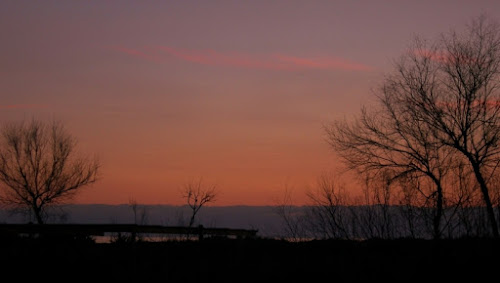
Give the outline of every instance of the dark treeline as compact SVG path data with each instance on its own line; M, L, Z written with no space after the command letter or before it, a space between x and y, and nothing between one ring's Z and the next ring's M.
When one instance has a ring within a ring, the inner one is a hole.
M281 214L285 227L282 231L284 238L292 241L332 239L362 240L373 239L434 239L434 234L432 216L436 212L431 208L403 206L374 205L370 206L290 206L285 209L286 215ZM443 216L446 220L440 232L443 238L455 239L462 238L478 238L491 237L489 226L485 212L484 207L456 207L444 209Z
M388 239L403 238L426 239L436 238L435 219L439 209L429 204L429 198L423 193L424 187L419 188L408 182L388 183L367 181L361 195L354 196L334 175L323 175L318 181L315 189L307 194L310 205L301 207L294 206L289 195L276 207L277 211L283 223L285 236L291 240L310 239ZM467 182L462 182L463 187L445 186L445 205L439 215L441 219L438 232L439 238L463 238L492 237L489 220L480 194L472 179ZM495 186L492 192L492 197L496 215L500 215L499 188Z

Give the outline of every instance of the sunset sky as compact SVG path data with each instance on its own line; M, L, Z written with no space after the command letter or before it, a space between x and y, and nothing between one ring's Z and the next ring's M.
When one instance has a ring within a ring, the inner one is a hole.
M415 34L431 39L452 28L459 28L482 12L498 21L500 13L500 1L290 1L1 1L0 9L0 123L34 118L61 120L79 142L79 149L84 153L98 155L102 163L101 180L78 195L74 202L115 204L128 203L131 198L142 204L183 204L180 190L187 181L201 177L208 184L216 184L220 193L214 205L271 205L283 197L285 186L291 186L297 205L307 202L304 193L323 172L335 172L339 163L324 139L323 124L358 112L361 106L371 104L371 90L391 68L392 60L402 54Z

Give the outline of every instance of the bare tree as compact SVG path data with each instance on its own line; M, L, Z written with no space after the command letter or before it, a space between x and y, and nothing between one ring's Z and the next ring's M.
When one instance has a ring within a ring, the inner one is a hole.
M352 124L338 123L328 126L327 131L330 143L347 162L350 167L368 171L383 171L387 174L393 174L395 179L410 173L418 173L434 182L435 190L428 198L434 198L437 211L434 222L434 235L439 238L443 205L443 178L454 165L457 159L464 159L468 162L480 188L493 236L499 237L498 227L490 195L490 182L500 162L500 29L498 24L489 22L483 15L471 22L464 34L453 31L442 35L439 40L430 44L417 38L408 53L404 54L396 64L396 72L385 80L377 95L381 107L376 111L370 112L363 110L360 118Z
M146 206L144 205L141 206L135 199L131 198L130 200L129 198L129 205L133 212L134 216L134 224L139 225L145 225L147 224L149 215L148 214L148 210Z
M416 117L412 116L412 112L407 111L406 105L401 103L399 92L399 81L389 77L376 93L379 104L379 107L369 111L363 107L360 115L353 121L338 121L325 126L328 141L345 163L349 169L354 169L361 175L366 176L370 175L374 178L384 178L385 186L410 175L414 178L427 178L433 182L435 189L428 194L420 191L427 198L433 200L436 211L434 219L434 237L439 239L441 232L441 223L443 208L443 187L442 180L448 169L450 152L440 147L427 124ZM419 80L426 80L427 73L421 72Z
M192 227L195 221L195 218L200 209L206 204L215 201L217 194L216 185L205 185L201 177L197 180L192 180L186 183L183 189L183 197L186 201L188 205L191 210L191 215L188 227Z
M0 193L0 201L11 208L31 210L37 224L43 224L47 217L47 208L55 204L59 204L69 200L85 186L92 184L97 180L99 165L97 159L80 158L76 154L76 142L73 136L68 133L60 122L44 123L33 119L31 122L24 122L8 124L1 129L0 144L0 181L2 185Z
M290 187L285 183L285 190L283 198L276 203L275 207L275 211L282 220L284 228L285 238L290 241L297 242L307 237L306 221L304 213L304 209L293 204L292 195L292 191Z
M442 35L439 41L432 44L423 43L411 49L402 59L398 66L398 71L393 81L398 84L397 92L400 102L413 119L422 123L430 130L429 132L440 144L453 150L464 157L471 167L482 194L493 237L500 237L490 194L490 182L499 164L500 148L500 28L498 24L488 21L486 17L480 16L469 24L463 34L453 31Z
M323 174L318 179L316 188L306 194L311 201L309 223L315 233L327 238L337 238L348 239L352 237L351 228L351 210L348 209L349 201L349 196L344 185L340 183L336 177L331 174Z
M397 231L394 218L395 214L391 208L395 203L393 199L395 195L393 191L394 187L392 175L378 174L365 174L364 178L363 197L364 211L359 213L358 219L362 222L363 236L365 238L394 238L397 233L402 231Z
M143 205L139 205L139 204L136 199L130 198L129 201L129 206L132 210L134 215L134 224L137 225L146 225L148 220L148 212L147 207ZM137 234L135 231L131 233L129 240L133 242L139 241L143 240L143 235L141 234Z

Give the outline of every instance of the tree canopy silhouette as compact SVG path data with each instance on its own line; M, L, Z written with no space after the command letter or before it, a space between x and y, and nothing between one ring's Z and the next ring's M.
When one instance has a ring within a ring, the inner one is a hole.
M85 158L77 156L76 149L77 144L75 138L67 132L61 123L56 121L50 123L46 123L33 119L32 121L7 124L0 131L0 201L7 206L19 209L26 209L32 213L36 222L41 225L47 220L47 208L52 205L61 203L70 199L85 186L94 183L97 179L99 168L99 163L97 159Z
M412 174L417 177L428 177L435 185L435 191L427 197L434 197L437 211L434 221L435 236L439 237L440 216L443 204L443 179L448 171L467 163L475 178L482 195L492 235L499 238L499 231L490 194L491 181L500 162L500 26L483 15L471 20L463 32L452 31L441 35L438 40L430 42L417 38L408 51L395 63L395 71L386 78L375 94L381 106L370 112L365 109L355 121L337 122L326 126L328 141L350 167L359 171L383 172L385 176L391 175L393 179Z

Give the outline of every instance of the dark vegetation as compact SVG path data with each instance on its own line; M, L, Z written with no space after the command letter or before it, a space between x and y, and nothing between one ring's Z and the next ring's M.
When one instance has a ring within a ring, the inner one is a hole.
M2 253L0 264L3 276L11 275L18 280L45 278L59 281L74 278L88 282L110 280L117 282L122 280L144 282L151 280L160 280L164 282L321 282L325 281L340 282L352 282L362 280L405 281L450 280L472 280L476 282L486 278L492 273L479 270L496 270L498 263L497 256L500 249L500 242L492 239L428 240L384 240L374 239L363 241L331 240L318 240L306 242L290 242L281 240L261 239L236 240L214 238L201 241L138 242L134 243L121 242L100 244L85 240L71 241L56 238L42 239L24 239L1 239L0 244Z

